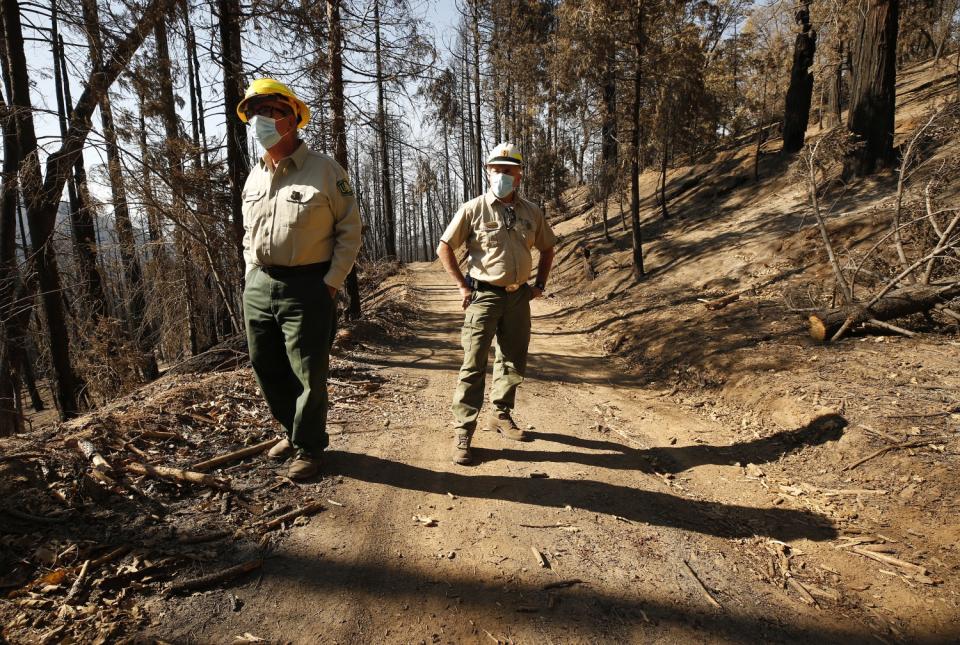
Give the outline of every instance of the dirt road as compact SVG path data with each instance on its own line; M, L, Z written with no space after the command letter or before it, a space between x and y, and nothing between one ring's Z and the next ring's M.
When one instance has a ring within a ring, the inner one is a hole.
M558 324L558 305L550 300L535 301L531 366L514 416L534 440L519 444L479 431L474 442L477 465L459 468L448 461L452 432L448 408L461 358L457 294L442 274L428 265L411 266L410 284L422 308L412 339L388 354L360 353L356 358L381 370L391 383L357 422L348 408L333 408L343 422L342 433L333 437L324 481L305 487L335 502L306 526L298 527L268 557L261 576L233 589L168 601L155 633L176 641L225 642L245 632L265 639L298 642L528 643L567 642L872 642L897 640L876 621L849 608L839 576L815 558L838 536L830 521L813 511L775 503L745 465L776 461L784 452L835 440L840 427L829 422L731 446L710 439L719 429L610 366L583 335ZM916 640L933 640L922 627L899 634ZM414 521L414 515L435 520L435 527Z

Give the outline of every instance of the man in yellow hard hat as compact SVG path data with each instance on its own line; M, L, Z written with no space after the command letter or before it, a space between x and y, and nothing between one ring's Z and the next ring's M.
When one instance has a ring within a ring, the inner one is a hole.
M437 251L445 269L458 286L465 315L461 336L464 356L452 407L456 428L452 459L454 463L464 465L471 463L470 445L484 397L485 375L490 347L495 336L497 341L491 397L494 409L485 428L511 439L523 442L527 437L512 418L516 391L525 374L531 325L529 301L543 294L554 256L555 237L540 208L516 193L523 177L523 157L515 145L502 142L491 152L486 163L489 191L462 205L442 235ZM455 251L464 244L467 248L469 269L466 279L459 269ZM532 268L532 247L539 249L539 260L534 285L528 284Z
M296 455L287 472L291 479L306 479L319 473L322 452L328 444L326 429L328 358L337 323L335 298L355 260L361 244L361 221L357 203L346 172L332 157L310 150L297 134L310 120L310 109L285 85L273 79L257 79L251 84L237 108L239 119L248 124L265 153L251 171L243 189L244 255L245 264L244 315L251 361L259 385L271 411L286 434L268 453L279 460Z

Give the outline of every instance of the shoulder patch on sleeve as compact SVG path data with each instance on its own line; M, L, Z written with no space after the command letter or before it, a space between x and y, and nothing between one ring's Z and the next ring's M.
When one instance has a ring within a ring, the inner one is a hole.
M349 196L353 195L354 192L347 179L342 179L337 182L337 187L339 191L342 195Z

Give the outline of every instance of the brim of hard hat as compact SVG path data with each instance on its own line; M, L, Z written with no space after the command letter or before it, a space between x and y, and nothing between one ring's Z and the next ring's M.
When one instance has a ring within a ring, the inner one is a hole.
M511 157L506 157L502 156L500 157L495 157L487 160L485 165L508 165L523 166L523 163Z
M311 115L309 107L301 100L279 94L257 94L243 99L238 105L236 111L238 116L242 122L247 123L248 121L245 110L250 101L258 99L275 98L294 104L296 110L300 115L300 119L297 125L298 128L303 128L309 122Z

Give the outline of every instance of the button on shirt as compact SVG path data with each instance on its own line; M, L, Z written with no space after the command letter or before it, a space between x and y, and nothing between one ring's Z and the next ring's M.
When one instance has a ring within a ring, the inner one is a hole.
M531 248L535 247L541 251L551 248L556 244L557 239L540 209L530 201L516 195L512 204L514 215L510 215L507 205L496 198L492 192L488 192L462 205L440 238L455 250L466 243L468 253L468 273L473 278L499 286L506 286L525 282L529 279L532 268Z
M323 279L327 285L340 289L353 265L361 244L361 221L358 206L346 172L333 158L309 149L304 142L289 157L282 159L275 169L268 156L264 155L250 173L244 186L242 211L244 228L243 248L247 275L254 266L296 266L331 261L331 267Z

